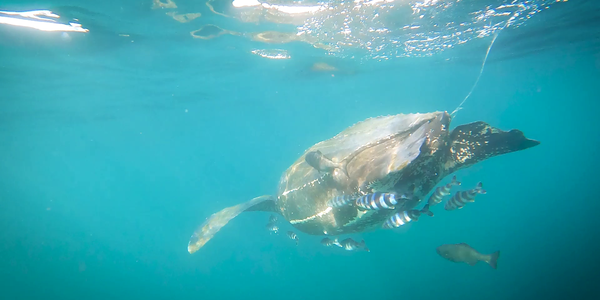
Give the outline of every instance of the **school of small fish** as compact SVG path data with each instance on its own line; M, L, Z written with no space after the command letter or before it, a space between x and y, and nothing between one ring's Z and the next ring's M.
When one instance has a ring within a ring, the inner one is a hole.
M321 242L322 245L328 247L335 246L343 249L349 251L366 250L364 251L370 252L369 248L366 245L365 241L358 242L351 238L347 238L341 241L338 240L338 238L332 239L328 238L324 238ZM267 230L271 233L277 233L279 229L276 223L278 219L276 215L270 215L269 220L266 226ZM290 239L294 241L297 247L299 244L299 238L297 234L293 231L287 231L286 235Z
M269 220L269 221L266 226L267 231L271 234L277 234L279 230L279 228L277 225L278 218L274 215L270 215ZM287 234L287 237L294 241L295 241L297 247L299 243L299 239L296 233L292 231L287 231L286 236Z
M331 239L327 237L321 240L321 244L326 247L329 247L336 246L348 251L363 250L370 252L369 248L366 245L365 241L361 239L361 242L358 242L351 238L347 238L341 241L340 242L338 238Z
M363 211L382 210L396 210L396 207L402 207L405 201L414 201L419 199L412 199L411 193L394 193L375 192L366 194L339 195L330 199L326 204L332 208L339 208L350 205ZM387 229L397 228L414 221L418 221L420 216L424 214L431 217L435 216L430 208L443 202L444 198L450 195L453 187L458 187L463 184L454 175L450 182L435 189L428 199L423 208L398 211L390 217L382 224L382 228ZM448 244L439 246L436 250L440 256L450 261L467 263L472 266L483 260L495 269L499 255L499 251L489 254L481 254L466 243ZM458 191L445 203L444 208L447 211L464 208L467 203L474 202L477 195L486 193L480 181L473 189ZM320 172L331 172L336 169L340 169L347 175L344 163L335 163L317 150L307 154L305 159L307 163ZM370 252L364 240L358 242L351 238L344 239L324 237L320 243L326 247L338 247L348 251L364 250ZM279 229L277 223L278 217L272 214L266 227L270 233L278 234ZM299 245L299 237L294 231L287 231L287 237Z
M354 205L359 209L364 211L371 210L379 210L383 209L394 210L403 201L414 201L407 193L403 194L375 192L360 196L358 195L345 195L337 196L328 201L328 205L333 208L337 208L349 205ZM461 182L457 181L456 176L453 176L452 181L435 189L422 209L418 210L414 209L397 212L382 224L383 229L390 229L400 227L413 221L417 221L423 213L431 217L435 215L430 211L430 207L434 206L441 203L445 197L450 195L453 186L461 186ZM477 194L486 194L482 187L482 183L480 181L475 188L469 190L456 192L454 196L447 201L445 205L445 210L461 209L469 202L473 202Z

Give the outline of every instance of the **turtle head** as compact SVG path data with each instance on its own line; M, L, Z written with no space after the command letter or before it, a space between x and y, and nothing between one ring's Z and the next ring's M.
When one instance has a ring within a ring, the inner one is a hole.
M311 151L306 154L305 157L305 161L312 167L318 170L320 170L320 162L322 158L323 154L318 150L314 150L316 151Z

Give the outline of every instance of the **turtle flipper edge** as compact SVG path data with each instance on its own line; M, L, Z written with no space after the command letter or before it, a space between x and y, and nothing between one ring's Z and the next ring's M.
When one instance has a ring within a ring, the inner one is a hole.
M268 195L264 195L243 203L223 209L220 211L211 215L204 223L199 226L190 239L188 245L188 252L191 254L197 251L202 247L224 226L232 219L244 211L271 211L274 206L275 197ZM270 203L266 201L272 201Z
M450 174L459 169L467 167L479 162L495 156L523 150L539 145L539 141L526 138L522 131L514 129L507 132L491 126L484 122L479 121L458 126L450 133L450 143L448 160L445 165Z

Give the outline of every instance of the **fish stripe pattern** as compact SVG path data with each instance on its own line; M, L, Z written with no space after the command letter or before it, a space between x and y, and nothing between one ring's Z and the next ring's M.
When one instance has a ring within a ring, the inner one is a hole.
M453 176L452 181L449 183L443 186L438 187L430 197L428 200L428 204L431 206L441 203L443 199L443 197L450 195L450 191L453 185L454 186L460 186L461 182L457 181L456 176Z
M482 189L482 184L480 181L475 188L470 190L456 192L452 198L447 202L445 206L445 210L452 211L450 210L460 209L464 207L466 203L475 201L475 197L479 194L486 194L486 191Z
M397 194L391 193L385 193L377 192L362 196L356 199L354 205L363 210L371 210L390 209L394 209L399 199L403 199L407 198L403 195L398 198Z

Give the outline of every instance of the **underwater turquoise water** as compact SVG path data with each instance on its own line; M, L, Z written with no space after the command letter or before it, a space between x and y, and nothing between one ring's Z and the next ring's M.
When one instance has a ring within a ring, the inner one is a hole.
M348 252L320 246L321 236L310 236L297 231L301 242L296 246L284 234L293 227L285 223L277 237L263 229L270 213L244 213L229 223L200 251L190 255L185 248L192 232L209 214L263 194L275 194L280 176L307 148L366 118L391 114L453 110L467 94L476 79L489 41L454 49L457 59L405 58L380 62L328 57L311 52L308 45L293 45L308 54L288 60L268 60L239 50L252 44L227 35L204 44L189 38L188 30L161 25L146 1L101 4L72 1L57 3L12 1L0 10L44 9L56 5L74 5L105 13L112 11L114 19L97 25L88 35L73 35L69 42L61 41L62 35L0 25L0 251L0 299L428 299L599 299L598 281L598 180L600 51L598 29L586 27L591 33L577 42L555 39L549 48L542 37L530 53L505 58L520 45L501 46L528 28L498 37L499 53L492 49L481 80L451 125L481 120L505 130L521 129L527 137L541 141L537 147L492 158L455 173L466 187L482 181L487 192L463 210L448 212L436 207L436 217L393 231L381 230L348 236L365 240L372 252ZM436 254L435 248L441 244L466 242L482 253L501 252L497 271L482 262L474 266L449 262ZM311 65L321 60L353 72L312 72ZM141 35L134 43L113 37L121 25Z

